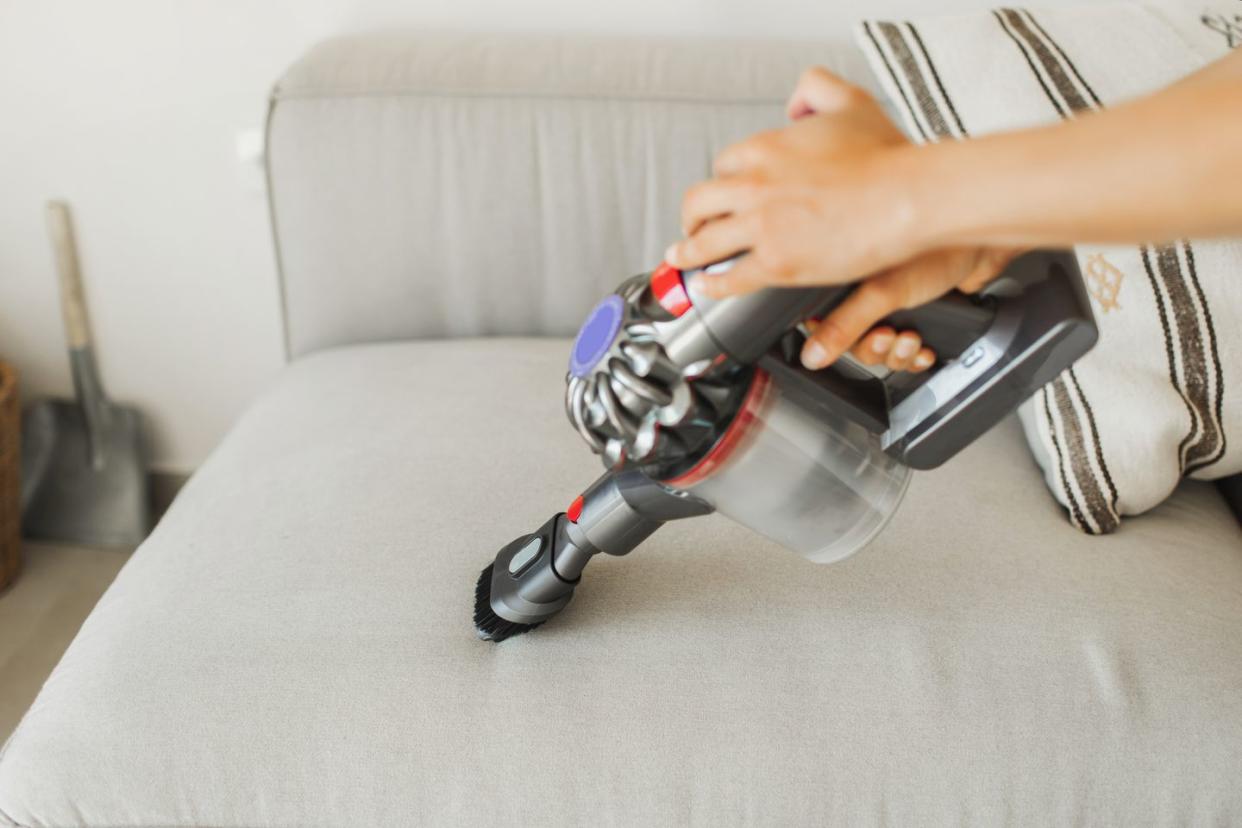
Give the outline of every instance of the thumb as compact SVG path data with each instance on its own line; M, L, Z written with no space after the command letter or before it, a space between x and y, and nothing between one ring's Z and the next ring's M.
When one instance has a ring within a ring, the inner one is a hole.
M803 365L810 370L817 370L832 363L852 347L873 326L891 313L904 307L903 283L896 271L889 271L864 281L818 325L803 347L801 358Z
M687 286L691 296L700 295L713 299L722 299L730 296L741 295L766 287L771 280L758 266L754 255L745 255L726 271L715 274L700 272L690 277Z
M984 248L979 251L976 259L968 274L959 285L960 290L967 293L974 293L982 289L995 278L1019 255L1024 251L1018 248Z
M859 88L821 67L812 67L802 74L786 106L787 115L793 121L809 115L841 111L856 103L865 93Z

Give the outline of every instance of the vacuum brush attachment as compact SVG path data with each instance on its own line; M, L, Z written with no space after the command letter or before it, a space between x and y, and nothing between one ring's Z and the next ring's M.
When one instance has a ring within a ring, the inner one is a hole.
M476 585L474 615L476 633L480 639L497 642L534 629L569 604L583 568L596 550L584 551L571 542L566 531L567 515L560 513L552 517L535 533L519 537L504 547L493 562L483 570Z
M473 620L478 638L497 642L535 628L567 606L588 562L598 553L620 556L630 553L666 521L707 514L713 509L707 504L689 495L667 489L636 470L606 472L573 501L567 512L556 514L532 534L524 535L507 544L481 573L477 585Z
M478 579L475 592L474 623L476 634L481 640L497 642L534 629L542 623L526 624L510 621L496 614L491 606L492 583L494 575L494 564L490 564L483 569Z

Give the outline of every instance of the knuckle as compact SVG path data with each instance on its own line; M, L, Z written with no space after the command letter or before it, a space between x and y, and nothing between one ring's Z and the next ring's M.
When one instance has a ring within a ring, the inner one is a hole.
M766 205L753 212L753 229L757 243L766 247L772 242L774 219L773 214L775 210L771 205ZM773 251L767 250L764 255L769 256L773 255Z
M851 352L857 360L866 365L874 365L879 361L880 357L872 348L866 347L861 340L852 347Z
M884 288L884 297L888 303L890 309L907 309L914 304L910 280L904 279L894 279L885 281Z
M753 252L761 269L775 281L780 282L787 282L792 279L793 271L793 264L790 257L780 246L771 243L770 235L760 230L756 235L756 242Z
M773 129L757 134L743 145L749 156L755 160L762 161L772 157L780 141L780 134Z
M765 185L761 180L754 176L747 176L747 177L739 179L731 184L734 194L741 199L752 202L756 202L763 197L766 189Z
M687 211L692 210L695 204L701 199L703 191L704 182L700 182L688 187L683 196L682 203L683 211Z
M842 353L850 349L853 344L853 337L836 320L826 320L815 333L815 337L830 353Z
M840 83L841 93L845 101L852 106L860 106L869 103L872 99L871 95L862 87L842 81Z
M683 223L683 229L687 229L684 226L694 214L695 210L696 200L693 191L693 187L683 195L681 206L681 216Z
M739 163L744 150L743 144L735 144L727 147L716 154L713 160L713 171L715 175L719 176L723 175L733 166Z
M681 208L683 219L689 219L695 217L702 211L705 200L710 196L709 182L700 182L688 188L683 196Z
M801 83L821 88L826 87L843 88L851 85L822 65L812 65L805 69L800 78Z
M822 66L815 65L805 69L800 76L798 83L798 87L802 89L807 89L819 87L832 81L832 75Z
M860 301L865 301L867 305L887 309L893 309L901 306L895 301L899 298L896 294L897 288L894 280L878 279L872 279L864 282L858 289Z
M871 99L870 94L863 88L833 73L822 66L814 66L807 69L802 76L801 82L806 88L832 93L833 98L841 104L847 105L854 105L864 103Z

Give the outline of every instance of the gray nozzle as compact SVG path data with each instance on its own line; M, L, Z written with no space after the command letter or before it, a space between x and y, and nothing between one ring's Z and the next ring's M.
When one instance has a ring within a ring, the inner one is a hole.
M568 605L582 570L596 550L575 545L566 534L567 517L562 513L553 516L535 533L517 538L501 550L493 563L489 599L491 610L499 617L514 623L530 625L542 623Z
M588 562L596 554L626 555L667 521L710 513L711 506L685 493L670 491L634 470L602 475L584 492L573 520L564 513L557 513L532 534L524 535L506 545L481 575L476 587L475 626L479 637L495 642L527 631L549 619L568 604Z

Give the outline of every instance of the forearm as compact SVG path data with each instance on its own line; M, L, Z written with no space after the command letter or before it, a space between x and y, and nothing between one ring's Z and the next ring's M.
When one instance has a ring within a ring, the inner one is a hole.
M1176 238L1242 235L1242 53L1238 53L1159 93L1122 106L1049 127L911 149L905 173L912 184L912 213L921 248L972 245L1058 246L1082 242L1115 243L1159 242Z

